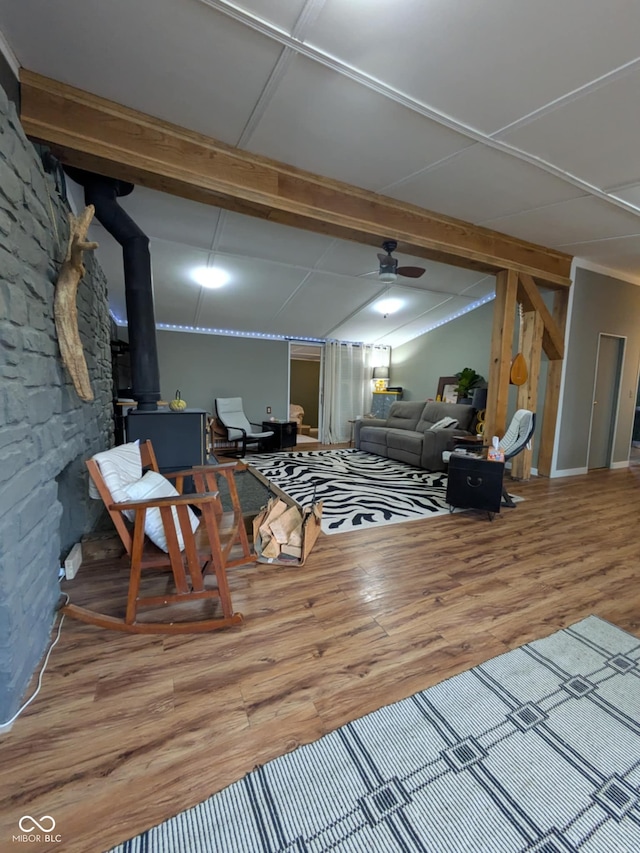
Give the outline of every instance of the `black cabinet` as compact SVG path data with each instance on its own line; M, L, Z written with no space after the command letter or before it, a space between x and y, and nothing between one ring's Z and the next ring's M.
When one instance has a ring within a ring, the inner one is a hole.
M194 466L207 464L206 445L206 431L207 413L202 409L188 409L178 412L174 412L168 409L159 409L155 411L139 411L135 409L129 412L126 418L126 437L129 442L137 440L151 440L159 468L164 473L190 468ZM192 490L185 487L185 491Z
M479 456L452 453L449 459L446 499L450 507L479 509L492 513L500 512L502 494L504 470L504 463L491 461Z
M264 440L262 447L267 451L277 451L296 446L297 434L297 422L280 422L264 421L262 424L262 431L273 431L274 435Z

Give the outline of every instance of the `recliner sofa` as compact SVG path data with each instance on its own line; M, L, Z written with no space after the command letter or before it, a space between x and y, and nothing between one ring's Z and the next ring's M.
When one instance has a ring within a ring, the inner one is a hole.
M448 447L453 436L470 435L476 410L470 405L439 402L409 401L398 401L391 406L387 419L364 418L356 420L354 432L354 445L357 449L413 465L431 471L445 470L442 454ZM454 418L458 425L443 428L432 428L444 418Z

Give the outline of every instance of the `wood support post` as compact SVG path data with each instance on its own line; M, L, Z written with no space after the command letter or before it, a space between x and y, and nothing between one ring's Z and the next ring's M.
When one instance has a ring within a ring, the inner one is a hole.
M526 408L538 413L538 389L543 349L550 360L544 407L544 423L538 422L536 433L539 438L538 473L547 477L550 473L557 418L568 300L568 290L555 291L553 315L547 307L534 279L528 274L509 269L497 274L485 430L485 439L489 444L493 435L502 436L506 430L515 318L517 303L521 303L524 309L521 349L527 365L528 377L526 383L518 387L516 408ZM511 476L516 479L529 479L531 471L532 452L526 450L512 462Z
M525 273L519 273L518 300L524 305L525 311L535 311L541 315L543 322L543 349L550 360L562 359L564 355L564 326L560 327L547 308L533 278Z
M494 310L485 427L485 436L490 444L493 435L503 436L506 426L509 391L509 383L516 304L518 275L516 271L510 269L501 271L496 277L496 295Z
M540 446L537 466L539 475L549 477L551 472L554 442L559 405L561 377L562 373L562 359L555 359L549 363L544 406L544 416L539 426ZM553 319L564 335L568 309L568 291L554 293Z
M540 372L544 323L541 315L535 311L524 313L522 332L522 351L528 366L528 377L526 382L518 387L516 409L524 408L536 412L537 408L538 387ZM529 480L531 473L532 450L526 449L512 459L511 474L512 479Z

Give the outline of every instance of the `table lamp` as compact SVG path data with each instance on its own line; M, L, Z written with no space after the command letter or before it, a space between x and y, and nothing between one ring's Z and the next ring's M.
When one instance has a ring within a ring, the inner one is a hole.
M389 367L378 366L380 367L374 367L373 372L373 378L375 381L375 385L374 390L377 392L384 392L387 388L389 377Z

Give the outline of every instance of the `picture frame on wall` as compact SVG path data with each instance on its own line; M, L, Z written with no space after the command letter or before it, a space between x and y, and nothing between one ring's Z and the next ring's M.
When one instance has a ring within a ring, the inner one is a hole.
M457 396L456 389L458 384L458 380L456 376L448 376L444 377L440 377L438 384L437 396L441 401L453 403L457 402Z

